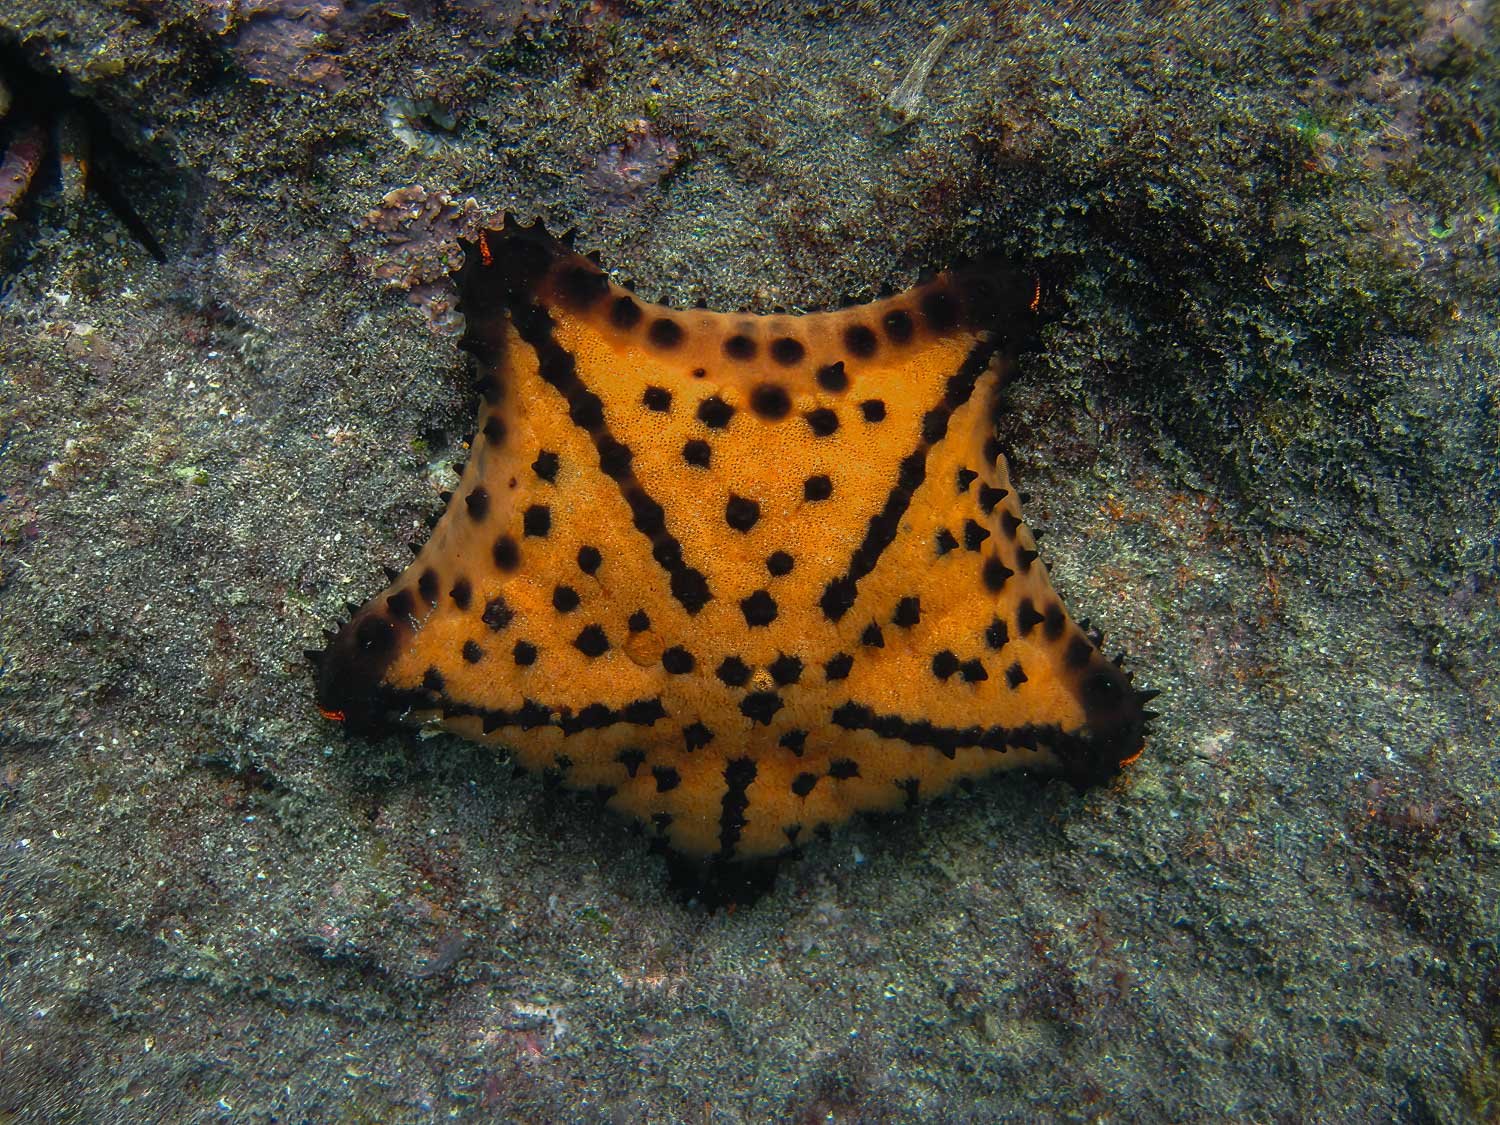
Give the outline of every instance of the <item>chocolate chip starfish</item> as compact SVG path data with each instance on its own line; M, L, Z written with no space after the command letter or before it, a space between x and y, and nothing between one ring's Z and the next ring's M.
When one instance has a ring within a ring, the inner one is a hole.
M899 296L829 314L756 316L670 309L642 302L561 241L509 220L468 245L458 284L482 400L474 448L449 507L415 561L335 634L319 661L319 706L352 732L372 732L397 716L510 750L519 764L600 796L682 856L734 861L777 855L861 811L897 809L998 769L1056 772L1081 785L1107 780L1142 749L1149 700L1068 614L1049 582L993 432L997 392L1018 351L1032 343L1040 291L1033 277L986 264L953 270Z

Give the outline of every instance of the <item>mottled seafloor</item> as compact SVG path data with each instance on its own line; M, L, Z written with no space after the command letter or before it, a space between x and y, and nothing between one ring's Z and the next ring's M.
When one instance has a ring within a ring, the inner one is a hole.
M59 77L74 100L49 122L63 137L4 232L0 343L0 1121L848 1121L927 1120L1460 1122L1500 1117L1500 812L1496 756L1500 157L1500 32L1489 0L1240 3L758 4L302 0L0 1L0 73L14 93ZM509 209L568 228L650 297L722 307L819 309L902 285L962 252L998 248L1057 277L1067 310L1013 385L1004 433L1058 587L1162 697L1147 753L1115 786L1091 792L1009 778L903 818L857 824L789 864L757 904L712 913L667 892L664 863L621 825L455 738L350 742L317 714L302 650L410 555L463 453L474 412L443 277L464 224ZM932 71L916 122L885 135L879 106L937 25L973 18ZM100 192L73 190L80 128L98 165L165 248L156 263Z

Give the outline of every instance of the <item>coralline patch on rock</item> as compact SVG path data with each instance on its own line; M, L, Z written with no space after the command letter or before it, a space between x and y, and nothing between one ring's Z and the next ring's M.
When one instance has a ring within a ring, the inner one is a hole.
M252 80L298 89L337 93L348 83L341 57L369 37L403 26L426 12L426 5L411 5L405 0L379 0L375 3L362 3L358 0L200 0L211 30L231 41L231 50ZM506 37L514 29L514 18L503 4L487 23L500 23Z
M631 126L622 142L609 145L596 156L593 169L587 176L588 185L598 193L604 207L622 207L638 203L675 169L681 158L679 147L673 137L659 132L646 119L637 119Z
M1428 0L1423 10L1425 27L1415 46L1415 53L1419 61L1428 66L1439 65L1458 56L1472 57L1484 47L1487 38L1486 25L1491 5L1490 0Z
M407 292L410 300L422 309L433 332L450 336L462 331L463 318L456 310L456 293L450 277L464 261L459 239L474 239L483 215L472 197L456 202L444 192L428 192L422 185L412 185L389 192L359 223L365 245L355 250L356 258L371 276Z
M280 85L319 89L332 93L344 87L345 77L337 59L335 33L352 18L343 0L205 0L205 7L220 33L233 38L232 52L252 79Z
M372 4L359 0L199 0L212 31L231 40L231 51L252 79L280 86L335 93L348 83L342 63L345 52L359 47L363 40L404 27L416 20L427 18L437 6L406 0L377 0ZM477 3L460 1L441 22L465 38L476 51L508 41L535 5L528 3Z

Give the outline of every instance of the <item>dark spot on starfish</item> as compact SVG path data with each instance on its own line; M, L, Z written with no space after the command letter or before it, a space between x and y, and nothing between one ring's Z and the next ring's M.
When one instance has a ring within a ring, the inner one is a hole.
M520 560L519 549L513 537L507 534L497 538L493 547L492 554L495 564L501 571L511 572L517 569Z
M1019 636L1025 636L1034 628L1044 620L1043 615L1036 610L1031 598L1022 598L1019 604L1016 617L1017 631Z
M616 327L623 330L633 329L642 319L642 311L638 303L632 298L628 296L620 296L612 302L610 312L611 323Z
M697 416L702 423L712 429L722 429L727 427L735 411L733 407L716 396L702 400L697 411Z
M777 604L768 591L760 590L741 600L740 605L747 627L767 627L777 617L778 609Z
M826 473L809 477L804 483L804 500L815 502L827 500L832 494L833 490L831 478Z
M754 358L758 349L753 338L743 334L736 334L725 339L724 348L726 355L735 360L746 361Z
M542 449L532 463L531 467L536 476L540 479L554 484L560 466L558 453Z
M600 467L605 475L618 482L623 482L632 472L633 453L628 446L608 436L602 436L596 442Z
M782 419L790 412L791 404L790 397L784 387L776 384L760 384L752 390L750 398L751 409L762 418L773 421Z
M690 673L695 668L695 659L686 649L680 646L672 646L663 652L661 660L664 669L669 673L679 675Z
M783 700L777 692L760 691L747 694L740 704L740 712L754 723L762 725L769 725L775 715L783 706Z
M751 530L760 518L760 505L754 500L735 495L731 495L726 505L725 514L725 522L732 528L743 533Z
M355 638L357 646L366 653L380 652L389 649L395 642L395 629L391 622L380 618L367 617L356 627Z
M700 468L708 468L711 460L711 448L707 442L701 439L691 439L683 446L683 458L690 465Z
M552 524L551 510L549 505L535 504L527 508L523 517L523 528L525 536L534 537L545 537L549 535Z
M580 308L588 308L607 293L609 289L608 279L600 272L580 265L564 268L559 274L559 289L566 302Z
M898 626L908 628L913 627L919 623L921 618L920 599L915 596L905 596L899 600L892 617L892 623Z
M483 486L477 486L465 496L465 503L469 516L478 523L486 518L489 508L489 493Z
M599 430L604 425L603 404L599 396L587 390L576 389L574 394L569 397L569 419L579 428L590 431Z
M795 656L782 653L768 666L768 670L776 684L780 686L787 686L795 684L800 680L803 669L803 662Z
M772 341L769 351L774 361L783 366L791 366L800 362L805 354L805 346L799 341L789 337L780 337Z
M1003 565L997 556L988 557L983 566L983 580L986 588L993 592L999 592L1007 580L1015 573Z
M726 686L740 687L747 683L752 673L751 669L739 658L735 656L727 656L716 669L716 675Z
M818 604L826 620L837 622L853 606L857 591L856 583L846 575L830 580Z
M874 332L867 326L860 324L848 326L844 333L844 344L851 355L860 358L868 358L874 354L878 345L878 341Z
M911 316L906 311L897 309L887 313L882 321L882 325L888 338L897 343L905 343L911 339L914 328Z
M828 437L836 433L839 428L839 419L837 414L832 408L817 408L805 414L806 422L816 437Z
M936 332L942 333L954 328L959 320L959 308L951 294L942 290L934 290L925 294L921 301L921 311L929 326Z
M1055 641L1061 637L1066 624L1066 617L1060 605L1052 602L1045 611L1043 630L1044 636L1049 640Z
M955 674L959 668L959 661L955 654L948 650L942 650L935 654L931 663L933 674L940 680L946 680Z
M652 322L648 330L648 338L652 345L662 349L674 349L683 341L684 332L681 326L674 320L667 317L660 317Z
M496 596L487 603L481 617L484 624L494 631L500 631L508 627L514 619L514 612L503 596Z
M981 484L978 493L978 502L981 509L985 514L991 514L996 506L1008 495L1008 490L1001 488L996 488L986 484ZM1013 536L1013 529L1005 533L1009 536ZM1010 517L1010 512L1005 514Z
M578 651L591 658L596 658L608 651L610 646L606 635L602 627L597 624L590 624L581 631L573 642Z

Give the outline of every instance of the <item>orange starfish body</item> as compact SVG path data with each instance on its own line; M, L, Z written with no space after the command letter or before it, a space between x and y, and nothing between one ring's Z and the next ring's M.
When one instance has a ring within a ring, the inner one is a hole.
M446 513L414 563L335 635L320 662L319 706L354 732L375 731L394 715L509 749L520 764L596 794L682 856L734 861L777 855L861 811L896 809L998 769L1056 772L1082 785L1107 779L1140 751L1148 712L1126 676L1070 618L1050 585L994 437L993 414L1002 377L1035 333L1036 279L989 265L952 270L902 295L830 314L756 316L673 310L644 303L540 228L507 223L469 246L459 285L482 402L472 456Z

